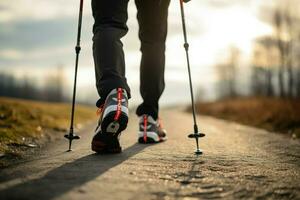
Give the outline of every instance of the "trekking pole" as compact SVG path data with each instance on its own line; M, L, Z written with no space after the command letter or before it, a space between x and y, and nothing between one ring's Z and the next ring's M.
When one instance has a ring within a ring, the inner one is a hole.
M63 136L69 140L69 147L68 152L72 151L71 147L72 143L73 140L80 139L80 137L79 136L74 134L74 126L73 128L74 122L74 117L75 107L76 95L77 77L78 66L79 56L81 48L80 46L81 30L82 21L83 5L83 0L80 0L79 14L78 23L77 42L75 49L76 54L75 67L74 83L73 88L72 106L71 113L71 118L69 134Z
M186 54L186 58L188 70L189 81L191 100L192 106L192 110L194 126L194 133L188 135L189 138L195 138L196 142L196 149L195 154L198 155L202 154L203 153L201 149L199 147L199 139L200 137L204 137L206 135L203 133L199 133L198 128L195 111L195 106L194 99L192 82L190 65L189 54L188 49L189 51L189 44L187 40L187 33L186 29L185 18L183 2L187 3L188 2L191 0L179 0L180 2L180 6L182 23L184 39L184 46Z

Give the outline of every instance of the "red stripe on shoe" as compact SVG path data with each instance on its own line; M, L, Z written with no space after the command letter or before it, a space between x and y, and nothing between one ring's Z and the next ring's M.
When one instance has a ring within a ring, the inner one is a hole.
M159 129L163 129L162 122L162 121L159 117L158 119ZM163 140L161 136L158 134L159 140L160 141L162 141Z
M143 120L144 118L144 133L143 137L145 144L147 141L147 117L145 114Z
M114 117L114 119L116 122L119 118L121 114L121 110L122 96L122 88L118 88L117 95L117 109L116 113Z

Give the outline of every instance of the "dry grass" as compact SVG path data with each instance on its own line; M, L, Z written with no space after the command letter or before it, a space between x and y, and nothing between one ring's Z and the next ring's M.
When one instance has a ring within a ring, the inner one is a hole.
M290 134L291 136L295 137L300 138L300 99L281 99L275 98L254 97L250 98L243 98L223 100L215 102L209 103L197 103L197 111L202 114L207 115L213 116L219 118L238 122L244 124L266 129L266 130Z
M0 154L15 155L22 153L22 149L30 144L40 144L41 139L48 140L52 138L62 137L63 133L68 131L70 119L70 105L61 103L48 103L0 97ZM80 105L76 107L75 123L77 127L89 120L95 119L95 108Z

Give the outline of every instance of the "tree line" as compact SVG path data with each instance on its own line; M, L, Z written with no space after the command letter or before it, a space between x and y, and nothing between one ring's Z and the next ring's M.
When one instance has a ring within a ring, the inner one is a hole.
M64 95L63 89L64 83L64 79L63 75L60 70L57 74L47 74L43 81L43 85L45 86L37 85L37 80L34 80L32 77L24 76L21 78L17 78L15 75L6 73L0 73L0 96L6 96L18 98L23 98L27 99L54 102L63 102L68 100L68 96Z

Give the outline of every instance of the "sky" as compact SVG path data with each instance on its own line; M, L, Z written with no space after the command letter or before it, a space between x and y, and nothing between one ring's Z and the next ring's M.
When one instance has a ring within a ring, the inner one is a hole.
M25 75L34 77L38 81L42 81L45 74L55 73L58 66L64 66L64 72L67 82L65 87L66 93L71 91L74 67L76 35L79 2L68 0L0 0L0 70L9 72L21 77ZM190 45L190 54L195 94L200 89L207 99L213 99L215 95L215 85L218 80L214 67L216 63L220 62L226 58L229 46L237 46L241 51L242 55L241 68L246 65L251 56L252 41L257 37L271 33L272 29L267 23L260 20L258 16L262 6L273 4L277 0L191 0L185 7L188 38ZM189 103L189 98L188 80L183 41L179 4L179 0L171 0L169 11L169 23L166 54L166 89L161 101L163 105L178 103ZM92 54L92 30L93 20L91 12L90 0L85 0L84 5L84 14L81 44L82 48L79 65L78 88L79 99L92 101L98 97L95 88L94 68ZM126 62L126 75L133 94L133 104L140 102L139 89L139 64L140 60L139 43L137 35L138 25L136 19L136 9L133 0L130 0L128 9L129 17L128 23L129 32L123 39Z

